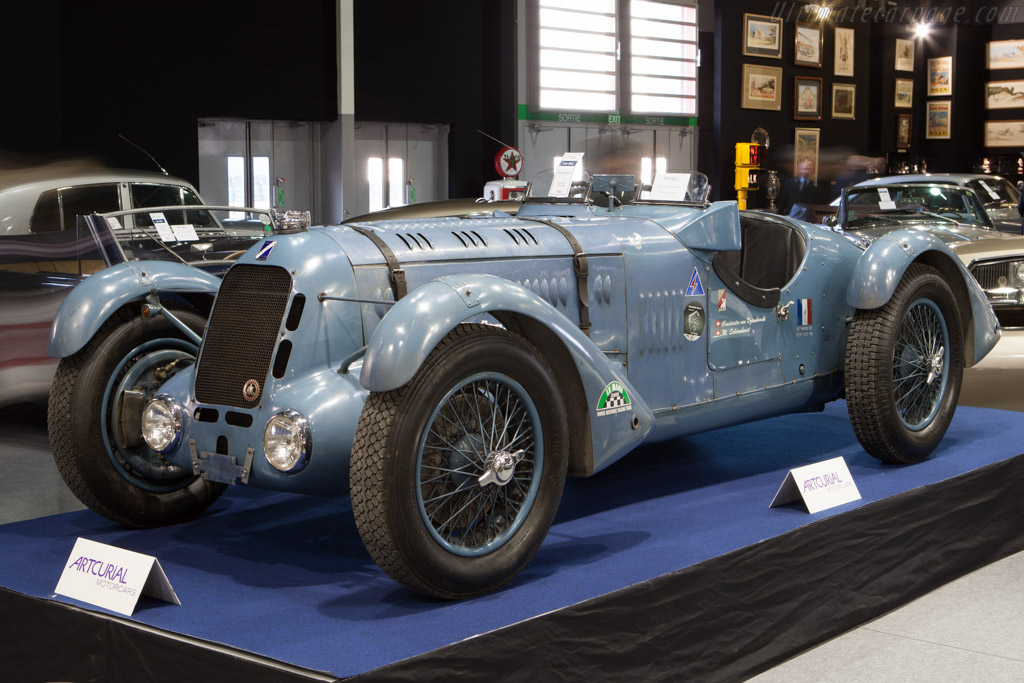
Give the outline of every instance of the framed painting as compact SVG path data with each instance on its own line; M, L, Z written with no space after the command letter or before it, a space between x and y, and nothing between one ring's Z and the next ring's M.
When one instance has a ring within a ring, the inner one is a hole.
M947 96L952 95L952 56L927 59L928 85L928 96Z
M742 76L741 108L781 111L782 68L748 64L744 64Z
M1024 121L1018 120L1010 120L1006 121L985 121L985 147L1024 147Z
M951 101L947 100L945 101L931 101L927 103L926 139L951 139Z
M895 87L894 108L912 108L913 96L913 87L914 83L912 79L895 78Z
M796 175L795 169L799 168L802 161L810 161L812 170L811 177L814 183L818 184L818 167L819 151L820 129L808 128L795 128L795 137L794 175Z
M1024 68L1024 40L988 41L986 55L986 68L991 70L1002 69Z
M912 114L897 114L896 139L896 147L900 150L905 150L910 148L912 127Z
M814 77L794 77L794 120L820 120L822 108L822 79Z
M910 39L896 39L895 66L895 70L900 71L914 71L914 62L915 48L914 41Z
M1024 81L1018 80L1014 81L991 81L986 84L986 108L991 109L1016 108L1024 107Z
M795 66L822 67L822 60L823 31L821 25L797 22L796 27L794 61Z
M846 28L836 27L835 32L834 63L834 75L839 76L854 77L854 44L855 30L851 28Z
M782 18L763 15L744 13L743 55L750 56L777 58L781 59L783 25Z
M832 118L841 119L855 119L855 100L856 86L853 84L846 84L834 83L832 87L832 105L831 114Z

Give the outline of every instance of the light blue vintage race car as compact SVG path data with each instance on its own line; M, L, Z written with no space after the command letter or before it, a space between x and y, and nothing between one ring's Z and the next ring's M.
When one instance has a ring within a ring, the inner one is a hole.
M914 462L927 457L941 440L955 411L963 370L991 350L1001 331L983 292L943 241L924 230L897 230L875 238L855 237L765 213L739 212L734 201L707 203L707 178L695 172L676 180L676 193L652 202L621 177L593 176L563 191L558 182L535 181L516 217L498 211L486 218L428 218L313 227L285 220L234 264L222 280L196 362L136 389L149 398L140 420L146 448L54 454L70 487L94 510L127 524L152 525L197 516L230 484L325 495L350 494L357 527L370 554L387 574L417 590L447 598L471 597L506 584L530 561L552 523L567 474L584 477L598 472L642 444L793 412L812 410L845 395L855 432L868 453L889 462ZM88 301L96 300L103 283L89 279L69 295L54 327L50 353L73 362L87 333Z

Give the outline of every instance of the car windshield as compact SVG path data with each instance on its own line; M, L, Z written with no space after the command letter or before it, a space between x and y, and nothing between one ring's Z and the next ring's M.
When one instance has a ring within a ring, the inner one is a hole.
M962 188L943 185L895 185L889 186L854 187L848 190L844 205L843 227L850 228L906 223L956 224L987 228L991 227L982 207L973 192Z
M987 208L991 208L999 206L1016 206L1020 195L1019 191L1013 183L1003 178L994 177L970 180L965 184L974 190Z
M271 221L269 214L252 210L230 209L226 207L205 207L180 211L174 210L173 205L104 214L102 218L127 260L163 260L178 261L194 266L208 266L233 262L256 241L267 234Z

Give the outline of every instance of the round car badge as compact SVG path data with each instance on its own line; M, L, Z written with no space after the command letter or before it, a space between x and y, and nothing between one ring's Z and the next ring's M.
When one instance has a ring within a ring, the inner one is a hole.
M250 379L244 384L242 392L244 398L248 401L254 401L258 398L260 391L260 385L255 379Z
M684 311L684 337L690 341L695 341L702 335L705 327L705 313L701 305L697 302L690 302L686 307Z

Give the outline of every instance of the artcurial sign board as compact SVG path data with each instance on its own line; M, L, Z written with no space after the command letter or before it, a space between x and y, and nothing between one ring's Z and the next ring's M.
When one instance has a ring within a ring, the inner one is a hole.
M55 593L113 611L127 616L131 616L142 593L176 604L181 604L156 558L85 539L78 538L61 574Z
M775 507L802 499L811 514L849 502L860 499L861 495L843 458L839 457L790 470L769 506Z

